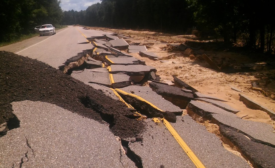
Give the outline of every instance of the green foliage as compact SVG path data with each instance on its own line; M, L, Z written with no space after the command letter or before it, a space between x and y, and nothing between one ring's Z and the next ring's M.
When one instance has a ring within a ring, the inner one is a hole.
M60 1L56 0L19 0L21 1L15 0L0 0L0 24L1 22L0 31L0 42L10 41L20 37L25 34L29 34L34 32L34 28L35 26L47 23L58 24L62 18L62 11L60 7Z

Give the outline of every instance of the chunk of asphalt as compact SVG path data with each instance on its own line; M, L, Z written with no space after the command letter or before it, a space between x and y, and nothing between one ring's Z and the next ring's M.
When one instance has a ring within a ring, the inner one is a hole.
M197 92L197 90L191 86L186 83L175 76L173 76L174 80L174 83L181 87L184 87L186 89L194 91L192 92Z
M111 69L110 73L119 73L119 72L131 74L132 73L149 73L151 71L155 71L157 70L153 67L144 65L110 65Z
M147 51L147 50L146 46L133 45L129 45L128 50L129 53L139 53L141 51Z
M19 128L11 130L5 136L0 138L0 159L1 167L43 167L47 164L47 167L97 167L101 168L106 167L125 167L122 165L127 165L124 161L119 159L125 153L120 153L120 143L112 133L107 125L94 120L83 117L77 114L52 104L42 102L22 101L20 102L12 103L13 112L18 117L21 122L21 124Z
M261 105L250 98L242 94L240 94L240 101L242 101L248 108L261 110L267 112L273 120L274 118L275 120L275 112Z
M166 84L162 84L154 82L150 82L149 85L157 94L161 95L161 96L175 105L183 109L185 109L188 104L194 97L192 93L187 93L182 91L181 88L176 87L167 85Z
M228 111L235 113L236 113L240 111L233 108L227 104L220 101L212 100L213 99L201 98L197 98L196 100L202 101L213 104L214 105Z
M93 58L89 58L85 61L84 65L85 63L85 68L87 69L91 69L95 68L102 67L102 62L94 59Z
M226 101L219 98L218 98L204 94L203 94L199 92L195 92L195 97L198 98L202 98L216 100L226 102Z
M94 83L110 87L111 86L118 88L128 86L131 84L130 78L131 77L125 74L113 74L113 83L111 83L110 79L109 72L104 70L106 68L97 68L97 69L74 72L71 75L72 77L81 81L89 85L89 83Z
M141 56L147 57L151 59L158 60L159 58L155 53L146 51L140 51L139 54Z
M123 39L118 39L114 40L111 40L109 41L112 47L119 48L128 48L129 44Z
M225 149L221 144L221 141L216 135L209 132L206 129L203 125L196 123L190 116L186 115L187 116L177 116L177 122L171 124L180 136L195 154L198 158L204 165L205 167L218 168L237 168L235 167L242 168L248 168L250 167L247 162L243 159Z
M84 53L80 52L82 53L79 53L75 56L68 59L67 58L66 62L63 64L68 65L72 62L76 62L80 60L81 58L85 56Z
M241 132L250 137L253 141L268 145L275 147L275 137L274 130L272 126L264 123L256 122L247 120L243 120L240 118L236 117L232 117L220 114L212 114L213 118L220 123L233 128Z
M275 148L270 146L255 142L250 139L244 134L240 132L239 131L224 125L220 125L219 127L222 135L230 140L233 144L237 146L242 153L251 162L254 167L271 168L273 168L275 164L274 155L275 157ZM232 163L234 162L229 162Z
M182 113L182 109L174 105L170 102L164 99L150 88L149 87L145 87L133 85L127 87L121 88L121 90L127 93L128 93L128 95L122 94L124 93L119 92L121 95L126 97L129 101L128 103L133 105L137 110L139 109L141 113L143 113L149 117L163 117L163 112L173 113L177 115L181 115ZM169 121L173 121L175 120L171 118ZM140 97L141 99L137 98ZM137 96L132 96L135 95Z
M91 43L93 43L95 47L102 48L107 50L109 48L107 46L101 43L98 43L94 41Z
M105 59L106 57L106 61L109 65L113 64L111 65L128 65L139 64L140 61L137 59L133 57L128 57L124 56L118 57L112 57L106 56Z
M188 110L191 110L196 113L202 116L208 117L212 117L213 114L221 114L227 117L233 117L237 118L238 117L234 114L218 107L211 104L199 101L196 101L192 100L188 105Z
M98 48L97 49L93 51L93 56L102 55L106 56L104 55L109 55L113 54L106 49Z
M148 119L143 122L146 122L146 130L143 134L143 140L141 143L137 142L133 143L129 143L129 147L139 156L141 157L143 166L145 168L158 167L162 167L169 168L167 167L182 168L194 168L196 167L189 157L183 151L170 133L161 122L160 125L155 124L151 119Z
M107 34L105 35L108 40L113 40L120 39L118 37L113 35Z
M189 110L198 114L202 116L206 116L206 117L215 119L217 122L231 127L235 129L240 131L250 137L255 141L258 142L272 146L275 146L275 135L273 132L274 130L271 125L265 124L266 123L255 122L247 120L243 120L232 113L226 111L213 105L202 102L196 101L191 101L188 105L187 111L188 110L189 112Z
M103 35L99 35L97 36L93 36L86 38L87 40L91 42L95 40L96 39L105 39L105 36Z

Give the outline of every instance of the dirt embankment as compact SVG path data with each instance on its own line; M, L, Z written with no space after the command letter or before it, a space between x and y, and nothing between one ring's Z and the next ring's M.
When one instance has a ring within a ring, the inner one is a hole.
M111 131L117 136L123 138L134 137L140 134L144 128L143 122L135 120L132 116L133 114L122 102L114 100L106 96L99 91L92 88L79 81L76 80L58 70L55 69L39 61L24 57L8 52L4 52L0 51L0 125L7 122L7 129L1 133L3 135L8 129L12 129L19 126L20 122L12 112L11 102L27 100L36 101L41 101L55 104L66 109L88 118L96 120L100 122L104 120L110 124Z

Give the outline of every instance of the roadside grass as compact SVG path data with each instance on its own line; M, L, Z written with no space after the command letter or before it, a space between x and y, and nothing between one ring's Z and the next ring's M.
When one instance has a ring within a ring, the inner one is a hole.
M12 44L18 42L34 37L40 35L37 33L31 33L29 34L22 34L19 38L4 42L0 42L0 47ZM57 30L68 27L65 25L57 25L55 26L56 30Z

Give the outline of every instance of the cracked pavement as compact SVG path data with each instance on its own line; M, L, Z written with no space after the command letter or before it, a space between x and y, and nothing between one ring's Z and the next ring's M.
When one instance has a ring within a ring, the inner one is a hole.
M135 167L133 162L129 160L125 154L120 152L121 148L121 144L117 139L110 131L108 126L99 123L99 122L85 118L52 104L41 102L23 101L12 103L14 114L20 119L20 127L9 131L5 136L0 138L0 167L64 167L64 165L71 167L123 167Z

